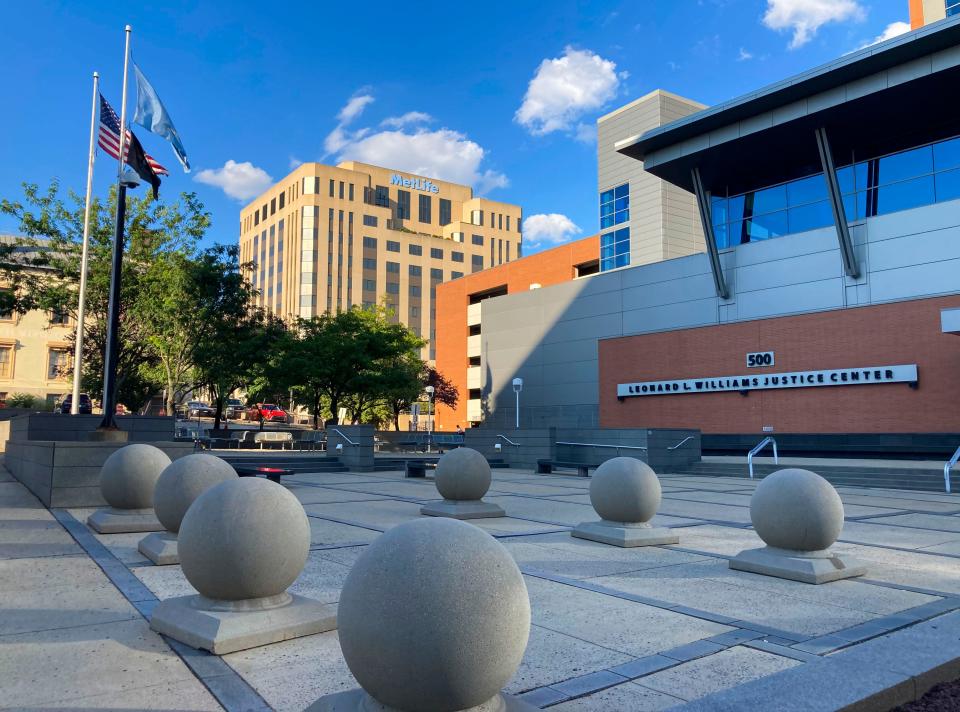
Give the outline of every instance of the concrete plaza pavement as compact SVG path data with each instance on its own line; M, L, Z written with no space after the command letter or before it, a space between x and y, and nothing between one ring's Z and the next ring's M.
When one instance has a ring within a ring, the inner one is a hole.
M729 570L726 558L761 543L750 527L749 502L755 480L661 475L663 503L653 525L671 527L681 535L677 545L625 550L571 537L569 528L596 517L589 503L587 478L497 469L487 500L503 506L507 518L470 521L499 539L525 573L534 621L524 662L505 690L541 707L560 710L761 709L776 697L779 709L832 709L885 691L890 705L908 700L933 681L960 675L960 524L960 495L839 487L848 519L835 549L868 563L867 577L816 586ZM184 648L149 631L146 619L158 600L193 592L178 566L154 567L136 549L142 534L95 535L82 524L91 510L46 510L3 472L0 493L0 709L302 709L322 695L357 686L342 658L336 631L217 657ZM418 517L421 504L440 499L431 480L406 480L400 472L298 474L286 482L309 514L313 540L308 564L291 591L335 604L349 568L367 545L388 528Z

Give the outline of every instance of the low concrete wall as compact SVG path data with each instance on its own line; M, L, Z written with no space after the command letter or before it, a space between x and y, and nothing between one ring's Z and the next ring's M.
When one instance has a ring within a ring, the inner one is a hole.
M338 425L327 428L327 448L326 453L328 457L336 457L350 470L356 472L374 472L374 438L375 432L373 425ZM337 445L342 445L342 449L338 449Z
M99 483L100 470L107 457L126 444L118 443L10 440L7 444L7 450L4 460L8 470L48 507L97 507L106 505L100 494ZM157 442L153 444L175 459L193 452L193 443Z
M10 420L9 441L86 441L90 432L96 430L102 420L102 415L66 415L54 413L32 413L15 417ZM146 416L131 415L116 417L118 428L129 433L129 442L151 442L172 440L174 436L174 418L170 416Z
M557 429L557 459L561 461L590 464L601 463L618 456L636 457L646 462L659 474L700 461L700 434L698 430L678 429L615 429L593 428L571 429ZM580 445L563 445L564 442L600 445L605 447L591 447ZM692 438L683 442L688 437Z
M477 450L489 459L501 459L511 467L536 469L538 459L555 459L556 428L506 429L489 429L482 427L465 430L465 446Z

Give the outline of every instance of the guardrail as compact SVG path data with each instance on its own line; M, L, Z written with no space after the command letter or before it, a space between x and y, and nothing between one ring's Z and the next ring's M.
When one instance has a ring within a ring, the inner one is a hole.
M340 430L336 428L328 428L328 431L336 433L342 437L349 445L354 446L359 446L359 443L353 441L345 434Z
M765 438L747 453L747 460L750 480L754 478L753 469L753 457L765 447L769 444L772 445L775 464L778 464L778 453L776 441L773 437L769 436Z
M960 458L960 447L958 447L950 460L945 463L944 468L944 473L945 489L946 493L951 493L951 486L950 471L957 463Z
M674 445L666 448L669 452L677 449L687 442L696 438L692 435L686 437Z
M616 449L619 454L619 449L638 450L648 451L648 448L644 446L634 446L610 444L584 443L563 441L557 441L555 445L561 445L585 447L610 448Z

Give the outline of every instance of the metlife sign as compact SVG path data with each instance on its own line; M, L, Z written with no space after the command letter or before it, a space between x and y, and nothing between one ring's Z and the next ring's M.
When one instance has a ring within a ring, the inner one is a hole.
M439 193L439 187L429 180L421 178L406 178L398 174L391 175L391 184L424 192L435 193Z
M917 364L904 365L874 366L854 368L774 373L755 375L725 376L678 380L652 381L617 384L617 398L640 396L683 394L713 392L836 386L867 385L904 382L913 383L917 381Z

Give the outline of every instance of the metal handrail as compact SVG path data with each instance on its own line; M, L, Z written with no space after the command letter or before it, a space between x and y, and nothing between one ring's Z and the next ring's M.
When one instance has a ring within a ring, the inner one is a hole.
M503 434L499 434L495 437L502 439L508 443L509 444L517 447L521 447L520 446L519 444L514 442L504 435Z
M585 443L573 442L557 441L555 445L561 445L606 448L614 448L618 450L625 449L648 450L648 448L643 446L633 446L609 444Z
M330 431L336 433L342 437L346 442L352 446L359 446L359 443L353 441L345 434L337 428L329 428Z
M753 457L765 447L769 444L772 445L774 456L774 460L775 464L778 464L778 453L776 441L773 437L766 437L752 449L748 452L747 456L749 475L750 479L754 479L753 468Z
M686 437L682 440L676 444L672 446L666 448L669 452L677 449L690 440L695 439L695 436L691 435Z
M950 471L957 463L960 458L960 447L958 447L950 460L945 463L944 467L945 493L951 493L951 486Z

